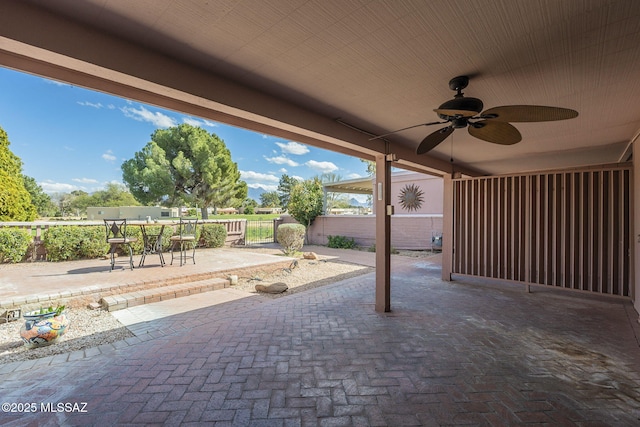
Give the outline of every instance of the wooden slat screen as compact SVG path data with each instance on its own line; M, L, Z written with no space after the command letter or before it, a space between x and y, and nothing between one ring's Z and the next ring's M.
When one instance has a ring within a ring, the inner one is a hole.
M611 295L630 296L631 268L630 264L631 220L630 213L631 177L629 168L558 172L511 176L488 177L454 180L454 240L453 273L501 279Z

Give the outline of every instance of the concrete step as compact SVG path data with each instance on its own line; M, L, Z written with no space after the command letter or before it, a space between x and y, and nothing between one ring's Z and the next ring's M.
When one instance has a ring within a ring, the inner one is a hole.
M149 303L162 301L226 288L230 286L230 280L221 278L210 278L202 280L188 282L172 285L163 286L103 297L100 302L103 308L108 311L114 311Z

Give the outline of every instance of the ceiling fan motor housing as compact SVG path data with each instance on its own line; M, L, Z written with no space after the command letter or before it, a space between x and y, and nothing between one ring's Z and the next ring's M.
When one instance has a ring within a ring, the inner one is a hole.
M461 94L452 99L442 104L436 111L441 119L446 120L450 120L459 117L472 117L480 113L483 108L483 103L479 98L465 97Z

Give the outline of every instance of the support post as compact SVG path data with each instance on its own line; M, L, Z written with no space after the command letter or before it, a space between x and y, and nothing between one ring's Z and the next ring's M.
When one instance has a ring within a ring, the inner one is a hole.
M633 235L629 236L630 240L630 253L626 255L630 256L630 290L631 296L636 312L640 313L640 219L640 197L637 192L640 192L640 156L633 155L633 167L631 181L630 204L633 208L631 215L631 227ZM640 153L640 138L634 138L633 143L633 153ZM637 321L640 323L640 316Z
M442 269L441 273L443 281L451 281L452 268L453 264L453 250L454 252L453 237L454 209L453 202L453 184L452 175L446 174L443 178L444 185L443 216L442 254Z
M328 196L326 187L323 186L323 205L322 209L323 215L326 215L327 213L327 200Z
M388 156L379 154L376 158L376 185L374 190L375 196L376 217L375 221L376 227L376 297L375 310L378 312L387 312L391 311L390 302L390 258L391 246L390 242L391 236L391 216L393 208L391 205L391 191L390 187L391 181L391 163Z

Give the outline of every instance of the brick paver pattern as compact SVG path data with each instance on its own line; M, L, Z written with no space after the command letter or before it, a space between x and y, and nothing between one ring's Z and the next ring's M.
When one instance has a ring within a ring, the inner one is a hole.
M308 426L516 425L523 424L574 425L638 425L640 413L640 350L634 334L634 314L629 301L596 299L549 292L526 293L519 287L439 281L437 267L419 259L392 271L392 313L379 314L374 311L374 275L370 274L272 301L253 297L158 320L158 329L174 331L166 336L155 336L105 353L40 367L34 364L12 372L0 369L0 388L3 402L87 402L86 413L0 414L1 425L125 425Z

